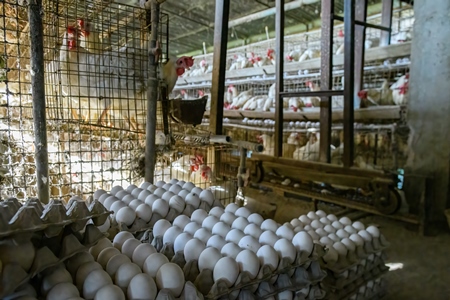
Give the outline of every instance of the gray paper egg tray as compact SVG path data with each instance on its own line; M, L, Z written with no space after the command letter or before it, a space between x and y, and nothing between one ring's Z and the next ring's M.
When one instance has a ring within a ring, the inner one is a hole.
M380 238L374 239L373 238L372 243L364 243L364 246L357 246L355 252L348 252L346 257L339 256L337 263L331 265L327 263L322 259L321 261L323 267L332 271L335 273L341 273L346 271L357 265L361 260L367 258L369 255L378 253L384 251L390 245L384 237L383 235L380 235Z
M305 300L324 299L326 292L322 290L319 284L315 284L313 285L309 285L298 290L294 287L290 289L295 295L293 299L298 300ZM261 295L254 294L251 290L247 289L243 289L239 291L237 295L230 294L232 295L225 297L220 298L225 299L248 300L256 300L265 299L269 297L273 297L276 298L276 295L286 290L275 291L272 296L264 297L259 296Z
M364 275L341 289L330 288L324 284L321 284L322 288L328 293L326 299L332 300L349 299L353 295L357 294L361 287L365 286L370 281L374 281L380 278L388 272L389 268L382 266L378 266L370 271L364 274ZM373 297L367 297L365 295L363 299L367 299Z
M28 272L18 265L16 264L10 264L3 266L3 270L0 276L0 299L12 293L20 286L27 282L39 273L62 262L76 254L83 251L96 244L101 239L105 237L95 225L89 224L86 227L83 237L77 231L66 235L62 240L61 246L58 254L56 255L49 247L45 246L37 249L35 255L32 266Z
M49 204L44 205L37 199L29 199L22 205L16 198L10 198L0 202L0 238L6 237L15 234L39 231L43 230L46 237L52 237L57 235L62 231L64 227L69 225L73 231L78 231L83 228L91 218L95 226L99 226L103 224L111 213L99 202L95 200L87 206L85 201L79 200L74 196L66 206L59 200L51 200Z

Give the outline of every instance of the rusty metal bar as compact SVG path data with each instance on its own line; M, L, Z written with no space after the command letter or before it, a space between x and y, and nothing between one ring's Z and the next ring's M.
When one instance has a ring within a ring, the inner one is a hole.
M156 54L155 50L157 46L160 11L160 5L158 0L151 0L151 32L149 52L148 80L147 101L146 139L145 156L145 180L153 184L156 159L155 161L156 145L155 146L156 131L157 105L158 93L157 62L155 54Z
M344 92L343 90L325 90L325 87L324 90L316 91L309 91L289 92L280 92L280 96L284 98L289 97L301 97L299 96L322 97L341 96L345 93ZM323 54L321 54L322 59L323 58Z
M214 40L213 68L212 79L211 98L210 121L210 131L217 135L221 135L223 130L223 111L225 86L226 60L228 36L228 26L230 6L230 0L216 0Z
M355 79L354 73L355 65L354 61L355 55L355 38L354 40L355 32L355 4L354 0L344 0L344 41L345 45L344 50L344 77L345 79L344 90L344 148L343 159L344 167L349 168L353 165L354 147L354 77Z
M42 0L29 1L28 16L30 27L30 36L31 70L31 86L33 106L34 135L36 175L37 185L37 196L42 203L49 203L49 196L48 157L47 131L46 112L45 82L44 81L44 51L42 14Z
M355 25L364 26L362 27L378 29L384 31L390 32L391 30L391 28L389 27L378 25L367 23L365 21L355 20ZM333 15L333 19L339 21L344 21L344 17L337 15Z
M364 62L365 48L366 27L362 26L357 26L355 29L355 67L354 72L355 76L354 81L354 99L358 99L358 93L363 87ZM365 22L367 17L367 0L356 0L355 7L355 15L356 21L360 21Z
M393 4L394 0L383 0L382 4L382 8L381 25L385 27L391 28L392 26ZM380 46L386 46L390 44L391 35L391 31L383 31L381 32L380 41Z
M285 17L284 19L285 13L284 8L285 0L276 0L276 17L275 21L276 31L276 80L275 84L276 92L275 101L276 99L275 115L275 140L274 157L281 157L283 152L283 98L280 93L284 92L284 75L284 31L285 23L284 25Z
M332 98L334 92L338 92L340 93L335 95L343 95L343 91L331 91L332 87L333 43L333 21L332 16L334 12L334 0L322 0L322 9L321 14L322 18L321 39L321 91L320 114L320 137L319 160L326 163L330 162L331 158L330 146L331 142L332 109Z

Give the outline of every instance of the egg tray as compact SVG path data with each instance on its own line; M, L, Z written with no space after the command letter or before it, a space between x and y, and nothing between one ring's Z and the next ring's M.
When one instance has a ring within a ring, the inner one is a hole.
M348 270L348 276L342 276L344 275L336 276L331 272L327 272L328 274L326 278L324 279L322 283L329 288L336 289L342 289L360 278L365 278L371 274L379 272L385 272L389 269L385 265L384 259L379 258L371 264L367 264L365 267L361 265L357 266L356 271L352 270Z
M324 290L323 291L318 283L314 285L309 285L301 289L302 290L292 291L295 295L295 300L304 300L323 299L326 294ZM234 293L220 299L226 299L249 300L257 300L276 297L277 293L274 293L273 296L266 297L262 297L251 292L251 290L245 289L241 289L243 290L238 291L237 290L238 294Z
M389 244L382 234L379 239L373 239L372 243L366 242L365 241L364 246L357 246L355 251L349 251L345 257L339 255L337 263L331 264L327 263L322 257L322 263L323 267L332 271L335 273L342 273L350 269L355 266L359 263L361 259L365 259L372 254L383 252L389 245ZM373 246L375 243L376 247Z
M99 202L95 200L87 206L85 202L74 197L65 206L61 200L51 200L49 204L44 205L37 199L28 199L23 205L15 198L10 198L0 202L0 238L2 238L16 234L34 232L43 230L45 235L49 237L57 236L62 231L64 227L70 225L74 232L81 230L91 218L96 227L104 224L110 212Z
M94 245L101 239L105 237L98 228L91 224L88 224L83 237L76 232L65 235L62 241L59 253L56 255L49 247L45 246L38 248L36 251L32 266L28 272L18 265L16 264L10 264L3 266L3 270L0 274L0 299L14 292L19 287L41 272L62 262L63 262L79 252L85 251L90 247Z
M388 272L389 268L384 266L380 266L375 268L369 272L365 273L363 277L361 277L348 285L341 289L337 289L329 287L325 284L321 284L322 288L327 292L327 299L331 300L348 299L353 295L358 293L359 289L363 286L367 285L367 283L371 281L375 281L379 279Z

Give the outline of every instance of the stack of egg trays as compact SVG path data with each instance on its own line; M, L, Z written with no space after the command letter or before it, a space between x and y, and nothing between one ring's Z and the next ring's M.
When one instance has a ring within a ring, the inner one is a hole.
M365 241L364 246L357 246L355 252L349 251L346 257L340 256L337 262L333 265L328 265L322 258L322 265L327 271L327 276L323 281L321 285L326 290L328 295L327 299L347 299L349 295L357 293L358 289L369 281L377 279L386 273L388 269L385 265L385 255L384 250L390 245L381 233L380 238L375 238L370 242Z
M172 223L174 219L180 215L185 215L191 217L192 212L193 212L197 209L202 209L209 213L210 210L215 207L219 207L224 208L223 204L219 200L215 199L211 207L207 202L202 201L198 208L196 208L190 204L186 204L186 206L183 212L179 213L170 206L169 211L166 217L163 217L157 213L153 213L150 221L146 222L138 217L136 217L135 221L129 226L122 224L118 230L119 231L127 231L135 235L148 230L151 230L156 222L162 219L165 219ZM97 199L97 194L94 193L94 199L98 201L102 197L106 198L114 195L110 192L105 192L107 193L101 194ZM145 182L140 185L140 188L144 189L147 183ZM138 187L134 185L130 186ZM127 192L124 188L123 190Z
M209 277L212 282L212 274L213 270L204 270L200 272L197 267L198 263L197 260L185 262L183 251L174 254L173 244L167 243L161 247L160 241L161 237L155 237L152 243L155 247L157 251L168 257L172 262L177 264L182 267L185 273L185 279L194 283L199 291L203 293L206 299L212 300L221 298L231 294L234 299L251 299L252 295L256 299L264 299L269 298L287 290L295 292L307 289L308 293L311 289L316 296L308 299L322 299L325 295L318 285L326 276L326 272L321 269L319 260L325 253L324 246L315 243L312 253L301 251L297 252L297 259L293 264L289 264L286 260L282 259L279 264L283 266L273 273L268 266L262 265L256 279L251 279L247 272L241 272L238 277L234 285L229 289L224 282L220 280L216 282L205 291L205 287L200 287L198 284L200 279ZM196 271L192 272L193 267Z
M37 236L41 238L40 246L36 251L33 263L28 273L21 267L15 264L4 265L0 275L0 298L10 295L19 287L44 270L51 267L96 244L104 236L96 226L102 225L111 213L105 209L101 203L94 201L88 207L84 201L74 196L65 207L61 200L53 200L45 206L37 199L28 199L23 206L16 198L10 198L0 202L0 244L3 239L19 236L32 238ZM83 236L78 232L85 228ZM60 239L59 243L55 243L54 239ZM90 219L93 224L86 225ZM58 249L54 249L55 244ZM53 248L52 252L49 247Z

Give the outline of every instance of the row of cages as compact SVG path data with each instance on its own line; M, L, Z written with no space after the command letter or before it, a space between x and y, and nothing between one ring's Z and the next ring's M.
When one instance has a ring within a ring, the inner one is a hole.
M126 5L100 1L63 1L43 0L43 8L45 80L50 197L68 200L74 194L86 199L97 189L109 190L116 185L140 184L143 180L145 164L145 138L148 67L148 49L151 30L149 12L143 9ZM7 0L0 3L0 47L5 51L0 57L0 198L14 197L24 199L37 195L35 153L30 59L31 55L27 6L22 6L15 1ZM176 148L170 147L155 154L156 165L155 180L184 179L204 188L213 187L217 196L226 202L235 198L235 177L220 176L220 166L210 159L211 153L221 152L223 156L231 155L233 149L219 147L178 143ZM161 12L158 33L159 45L163 51L159 62L164 63L168 58L168 42L169 16ZM163 131L162 107L158 104L157 121L158 134Z

